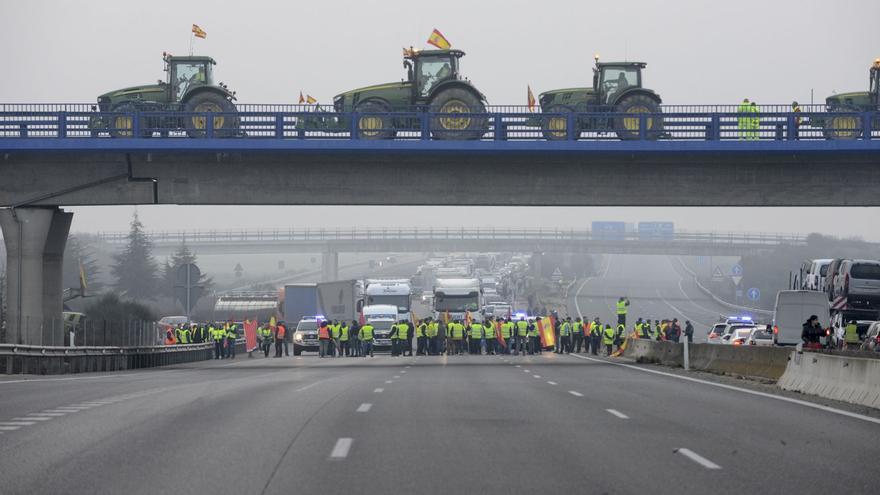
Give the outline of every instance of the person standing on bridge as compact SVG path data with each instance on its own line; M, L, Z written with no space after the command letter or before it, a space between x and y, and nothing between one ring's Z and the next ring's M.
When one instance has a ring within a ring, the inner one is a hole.
M623 296L619 298L616 304L616 311L618 320L618 324L626 325L626 319L628 311L628 307L630 306L630 302L627 297Z
M749 113L750 115L748 123L749 128L748 135L747 139L752 140L759 140L760 124L759 110L755 101L751 101L749 105Z
M748 139L750 127L750 119L749 115L750 111L750 102L748 98L744 98L742 103L739 106L737 110L738 115L737 120L739 139L742 140Z
M602 334L603 343L606 348L606 355L610 357L613 352L613 346L615 342L616 338L616 333L610 324L606 324L604 330Z

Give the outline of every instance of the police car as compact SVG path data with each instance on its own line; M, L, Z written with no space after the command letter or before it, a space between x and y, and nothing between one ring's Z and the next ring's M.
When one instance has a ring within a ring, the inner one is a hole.
M315 352L319 351L318 333L317 332L319 322L323 321L324 317L320 315L315 316L307 316L302 318L298 323L295 331L293 335L293 349L295 357L301 355L303 351Z

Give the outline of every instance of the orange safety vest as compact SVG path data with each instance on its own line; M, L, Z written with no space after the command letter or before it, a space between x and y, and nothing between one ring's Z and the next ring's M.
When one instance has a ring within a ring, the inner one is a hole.
M285 337L286 330L284 326L283 325L279 325L275 328L277 328L276 338L281 339Z
M318 328L319 339L330 339L330 335L329 326L322 326Z
M173 345L177 344L177 340L173 332L169 330L170 331L166 331L165 345Z

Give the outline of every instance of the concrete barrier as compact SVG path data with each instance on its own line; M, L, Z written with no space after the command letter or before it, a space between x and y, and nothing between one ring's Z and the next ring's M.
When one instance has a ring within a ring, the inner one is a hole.
M794 391L876 408L880 408L880 359L835 356L815 353L795 354L778 382L778 386L785 390Z
M745 346L734 346L711 344L689 344L689 364L692 369L778 380L785 372L792 350L788 348ZM635 359L639 362L647 362L679 367L683 367L683 343L659 342L637 339L630 342L623 356Z

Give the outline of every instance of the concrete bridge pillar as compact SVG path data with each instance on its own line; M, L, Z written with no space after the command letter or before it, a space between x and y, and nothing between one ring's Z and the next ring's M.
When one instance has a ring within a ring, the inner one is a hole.
M35 345L49 345L63 342L62 304L62 271L63 255L73 215L58 208L27 207L0 210L0 222L5 242L7 258L7 289L5 293L7 327L6 338L7 343Z
M543 252L534 252L531 258L531 263L534 277L541 277L543 270Z
M332 251L325 251L322 256L322 281L334 281L338 280L338 265L339 253Z

